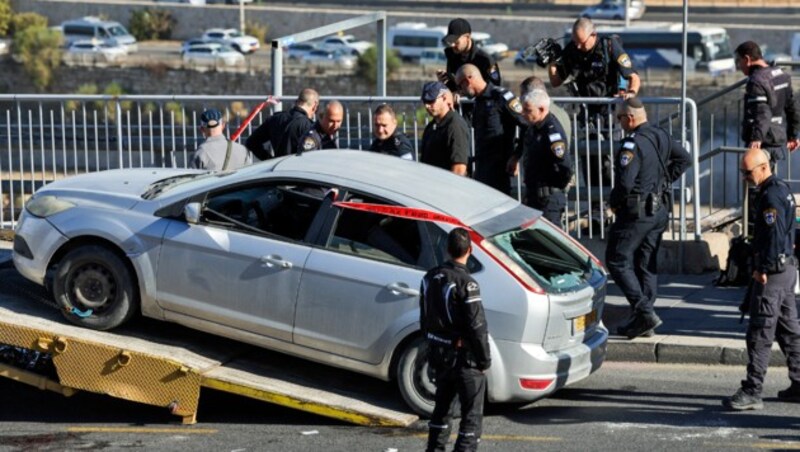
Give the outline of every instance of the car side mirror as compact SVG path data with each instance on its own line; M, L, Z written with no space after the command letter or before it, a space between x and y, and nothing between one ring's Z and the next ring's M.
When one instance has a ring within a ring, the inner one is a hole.
M201 203L197 202L187 203L184 207L184 216L187 222L191 224L198 224L200 220L201 212Z

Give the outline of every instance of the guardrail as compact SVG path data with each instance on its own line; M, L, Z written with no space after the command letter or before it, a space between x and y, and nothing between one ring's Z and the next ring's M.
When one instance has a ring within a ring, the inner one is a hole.
M229 131L236 130L251 108L264 99L259 96L198 96L138 95L120 96L88 95L0 95L0 197L4 205L0 212L0 228L13 228L25 200L38 188L52 181L77 174L114 168L149 167L186 167L201 137L197 128L200 113L208 107L218 108L225 112ZM552 98L555 102L573 111L570 150L576 163L576 183L568 194L567 227L577 237L605 237L606 226L611 219L605 202L613 184L613 156L622 134L618 126L603 134L590 134L589 128L579 126L579 104L615 104L619 99ZM338 136L341 148L367 149L372 139L372 112L377 105L388 102L398 114L398 127L411 138L418 157L421 135L429 119L418 97L379 97L345 96L335 98L345 105L345 119ZM700 196L695 196L693 213L687 211L687 180L685 175L678 185L679 214L672 216L672 233L685 240L687 232L687 220L693 221L695 240L700 237ZM680 98L642 98L650 111L651 123L670 116L680 103ZM697 169L699 152L697 130L690 125L697 124L697 109L692 100L688 100L690 149ZM245 139L271 112L259 114L240 139ZM517 176L513 195L520 199L522 176ZM698 173L691 169L692 187L699 187ZM610 112L606 123L615 124ZM323 97L323 102L333 97Z

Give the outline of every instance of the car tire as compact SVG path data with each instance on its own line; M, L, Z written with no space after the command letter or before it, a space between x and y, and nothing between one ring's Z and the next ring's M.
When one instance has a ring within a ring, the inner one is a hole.
M56 271L53 286L53 295L63 314L69 321L75 324L97 330L109 330L126 322L138 311L139 303L138 290L133 282L132 271L123 259L106 247L94 245L89 245L76 248L68 252L61 261Z
M423 417L429 418L433 411L434 405L435 387L433 369L429 366L427 356L427 342L420 338L416 338L407 344L403 350L398 361L396 378L402 397L412 410Z
M613 20L623 20L623 17L618 15L614 15L616 16L613 16Z

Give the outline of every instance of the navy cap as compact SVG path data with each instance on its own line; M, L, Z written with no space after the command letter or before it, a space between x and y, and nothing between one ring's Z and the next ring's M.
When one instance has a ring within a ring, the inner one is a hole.
M444 94L450 90L441 82L437 81L433 81L431 82L427 82L423 87L421 98L422 102L429 103L434 102L438 97Z
M471 27L468 21L464 19L460 18L456 18L451 21L448 26L448 31L446 36L441 40L447 47L452 46L455 41L461 36L465 34L471 33Z
M212 128L216 127L220 125L222 119L222 115L220 111L212 108L207 110L202 113L200 117L201 125L206 128Z

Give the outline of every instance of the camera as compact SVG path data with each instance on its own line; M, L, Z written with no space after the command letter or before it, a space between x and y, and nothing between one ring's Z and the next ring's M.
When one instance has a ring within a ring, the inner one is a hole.
M557 62L560 60L563 50L560 44L551 38L543 38L534 45L529 47L525 51L525 57L536 55L536 64L543 68L547 67L552 62Z

